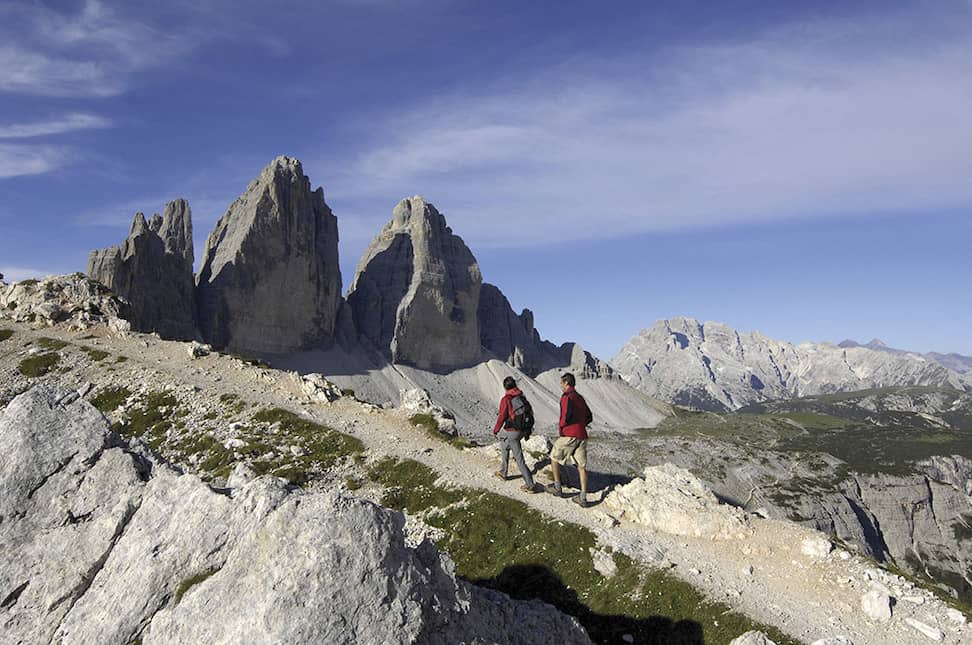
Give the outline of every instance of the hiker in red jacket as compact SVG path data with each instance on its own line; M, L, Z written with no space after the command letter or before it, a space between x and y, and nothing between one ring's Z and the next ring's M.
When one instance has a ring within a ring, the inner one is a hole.
M586 464L588 435L585 427L592 422L592 415L584 399L575 389L576 380L573 374L565 373L561 378L560 384L563 393L560 402L559 436L552 448L550 454L554 484L546 487L547 491L558 496L563 496L560 472L560 467L571 456L577 465L580 482L580 493L571 500L585 508L589 506L587 499L587 479Z
M506 391L500 402L498 416L493 431L493 436L498 436L502 442L502 458L501 469L494 473L496 477L505 480L511 451L524 481L521 490L531 493L537 492L531 473L525 463L520 442L523 433L512 425L517 409L522 409L526 399L513 378L509 376L504 379L503 384ZM501 430L503 434L499 436Z

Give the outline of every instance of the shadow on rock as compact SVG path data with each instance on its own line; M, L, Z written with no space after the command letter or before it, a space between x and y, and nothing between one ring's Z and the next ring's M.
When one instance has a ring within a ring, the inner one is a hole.
M554 572L542 565L514 565L507 567L494 578L474 580L474 584L503 592L518 600L537 599L552 605L563 612L572 615L584 626L594 643L611 644L624 644L633 643L641 645L704 645L703 629L698 622L687 620L675 621L665 616L652 616L644 618L596 613L581 601L574 590L568 588Z

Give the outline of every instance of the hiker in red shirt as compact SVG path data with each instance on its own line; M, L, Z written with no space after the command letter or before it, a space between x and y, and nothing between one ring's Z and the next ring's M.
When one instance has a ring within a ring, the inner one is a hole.
M531 493L537 492L531 473L525 463L520 442L523 433L513 425L513 421L516 416L517 410L521 412L528 404L525 397L513 378L508 376L503 380L503 385L506 391L500 402L498 417L492 432L494 436L498 436L502 442L502 458L501 469L493 474L497 477L506 481L510 452L512 452L524 482L520 490Z
M592 415L585 400L575 389L576 380L573 374L565 373L561 378L560 384L563 393L560 402L559 436L552 448L550 454L554 484L546 487L547 491L558 496L563 496L560 472L560 467L571 456L577 465L580 482L580 493L571 500L585 508L589 506L587 499L587 479L586 464L588 435L585 427L592 422Z

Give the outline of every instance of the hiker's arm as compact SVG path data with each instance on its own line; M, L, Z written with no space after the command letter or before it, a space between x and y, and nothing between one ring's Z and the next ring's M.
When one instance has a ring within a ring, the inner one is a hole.
M560 401L560 413L559 428L562 429L569 424L572 412L572 405L569 397L563 396Z
M501 400L497 420L492 431L495 436L504 424L508 416L509 410L508 408L509 404L509 400L505 395Z

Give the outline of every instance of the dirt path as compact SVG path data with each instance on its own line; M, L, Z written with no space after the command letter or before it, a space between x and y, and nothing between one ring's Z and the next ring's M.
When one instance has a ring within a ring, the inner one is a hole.
M972 643L972 629L947 616L947 607L929 593L911 588L910 584L875 568L872 563L838 550L815 558L800 549L805 539L820 536L791 523L750 517L755 532L744 539L716 540L670 536L630 522L613 520L600 502L587 509L548 494L528 494L519 490L520 480L501 481L491 475L498 467L497 452L490 447L462 450L432 440L393 410L376 410L346 397L328 406L309 402L291 374L249 365L223 354L191 359L187 343L167 342L141 334L113 334L102 328L77 333L58 329L31 330L26 326L4 321L0 326L14 330L14 337L0 344L0 384L4 394L27 387L29 381L17 372L17 363L29 354L25 342L44 336L109 352L112 358L95 363L76 351L62 351L68 371L44 376L74 387L125 384L150 390L172 389L199 411L225 406L219 396L231 393L252 404L288 408L362 440L373 459L388 456L418 460L441 474L445 480L515 498L547 515L584 526L596 534L601 544L623 552L648 566L665 568L715 599L759 621L774 625L804 643L844 634L856 643L912 644L935 641L907 622L907 618L941 630L945 643ZM871 621L861 609L861 597L875 585L885 585L898 600L889 623ZM597 465L596 440L591 445L591 461Z

